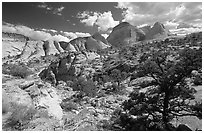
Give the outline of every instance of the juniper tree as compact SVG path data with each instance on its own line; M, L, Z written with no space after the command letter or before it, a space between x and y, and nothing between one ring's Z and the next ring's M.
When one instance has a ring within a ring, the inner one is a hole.
M148 58L143 59L140 64L138 68L138 75L143 76L147 76L151 77L155 80L150 89L149 88L146 92L140 93L138 91L134 91L130 96L130 100L123 102L123 108L126 113L121 119L122 126L127 130L159 130L161 129L166 130L170 130L169 123L172 119L176 117L187 116L196 116L201 119L202 117L202 103L193 102L196 90L190 87L185 79L190 76L192 70L196 70L201 69L202 55L202 49L197 50L186 48L178 52L177 51L178 55L172 57L170 51L166 51L164 50L151 53ZM132 116L136 116L136 119L131 119ZM144 128L140 128L142 123L143 127ZM132 129L132 127L138 128L136 129Z

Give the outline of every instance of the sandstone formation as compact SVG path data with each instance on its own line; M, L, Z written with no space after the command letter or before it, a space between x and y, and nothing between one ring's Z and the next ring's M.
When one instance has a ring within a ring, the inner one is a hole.
M113 46L118 48L126 46L132 44L130 43L135 43L135 42L144 40L145 39L145 35L143 31L142 30L137 28L126 22L123 22L121 23L115 27L113 29L112 33L108 36L107 41Z
M96 40L98 40L102 42L107 45L109 45L108 41L98 32L97 32L93 34L92 37L93 38Z
M77 72L74 66L73 66L76 60L76 55L73 60L73 58L72 58L70 53L67 54L69 55L66 55L61 58L57 61L51 63L48 67L49 68L47 68L40 72L39 77L43 80L49 81L50 82L55 85L58 84L58 81L63 81L67 82L66 81L74 79L74 77L78 74L75 72Z
M55 41L53 42L55 47L58 51L60 53L64 52L64 50L57 41Z
M57 42L54 42L55 46L56 44L56 49L61 49L60 48L60 46L63 50L68 51L75 52L84 54L86 57L87 59L88 57L87 52L95 52L99 54L101 54L101 52L102 50L107 48L111 46L105 44L104 42L103 44L103 41L107 43L107 41L98 33L99 34L95 34L94 37L98 39L94 39L93 37L79 37L75 39L74 39L69 42L60 41L58 45ZM57 50L59 51L61 50Z

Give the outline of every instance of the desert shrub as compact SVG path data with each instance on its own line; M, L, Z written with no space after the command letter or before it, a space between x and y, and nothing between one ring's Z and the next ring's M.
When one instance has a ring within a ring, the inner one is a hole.
M32 70L31 70L24 64L6 64L8 65L3 65L2 68L2 73L4 74L8 74L13 76L22 77L20 78L25 78L33 73Z
M194 85L198 86L196 85L202 85L202 77L198 75L198 76L195 77L193 81Z
M64 99L60 105L64 111L70 111L74 109L74 110L78 110L78 108L77 104L73 102L69 102L65 100Z
M114 91L116 91L121 92L122 90L122 85L121 87L122 83L121 85L122 81L123 81L127 78L128 74L126 72L122 72L118 69L113 69L111 72L110 77L113 82L114 82L113 86L112 86Z
M13 109L11 114L7 120L5 125L4 126L5 129L14 130L21 130L26 129L26 125L27 126L29 122L33 117L36 113L36 112L35 108L31 107L28 107L24 105L20 105L15 103L12 103L12 105Z
M74 81L73 88L74 91L79 91L83 93L88 96L93 97L97 95L97 92L98 90L93 81L90 79L87 80L86 78L80 77Z

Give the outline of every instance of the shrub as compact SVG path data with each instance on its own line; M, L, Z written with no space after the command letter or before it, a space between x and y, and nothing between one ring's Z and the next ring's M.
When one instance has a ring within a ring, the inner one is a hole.
M9 64L5 65L5 63L2 67L2 73L4 74L8 74L13 76L22 77L20 78L25 78L33 73L26 65L22 64Z
M12 105L13 109L11 114L7 120L5 126L4 124L4 128L14 130L22 130L26 128L26 126L36 113L36 110L32 107L28 107L24 105L20 105L15 103L12 103Z
M200 76L196 76L193 81L194 85L198 86L196 85L202 85L202 77Z
M96 96L98 90L93 81L90 79L87 80L86 78L80 77L74 81L73 90L75 91L79 91L83 93L88 96L92 97Z
M61 106L63 110L68 111L70 111L74 109L74 110L78 110L78 107L76 103L72 102L70 102L63 100L61 104L59 105Z

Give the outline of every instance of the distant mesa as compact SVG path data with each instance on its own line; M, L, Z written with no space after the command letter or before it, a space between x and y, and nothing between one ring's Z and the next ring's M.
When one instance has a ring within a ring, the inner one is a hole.
M164 38L171 35L170 31L166 29L164 25L162 23L158 22L157 22L153 25L152 29L150 26L145 26L140 28L145 34L145 39L147 40L160 38Z
M145 33L140 29L132 25L127 22L123 22L113 28L113 30L107 38L107 40L112 46L117 47L123 47L130 44L135 42L144 40L145 38Z
M140 28L136 28L138 27L132 25L127 22L123 22L118 25L114 27L112 33L108 36L107 40L112 46L117 47L123 47L127 45L130 45L139 41L154 39L160 38L164 38L168 36L172 35L169 30L167 30L163 24L159 22L156 22L152 27L150 26L145 26Z

